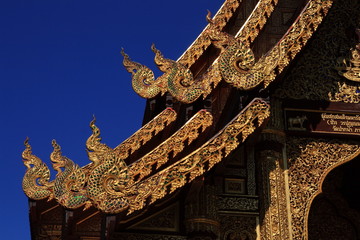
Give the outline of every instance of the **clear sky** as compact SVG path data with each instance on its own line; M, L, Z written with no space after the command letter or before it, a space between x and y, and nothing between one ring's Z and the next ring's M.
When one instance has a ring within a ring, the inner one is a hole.
M52 150L51 140L55 139L62 146L62 153L80 165L88 164L85 148L85 141L92 134L88 125L94 113L102 134L103 142L114 148L140 127L146 101L132 91L130 75L122 65L121 46L131 58L154 69L153 56L150 45L154 42L167 58L176 59L185 51L206 25L205 15L207 9L215 13L222 4L223 0L183 0L179 1L161 0L141 0L137 1L111 0L0 0L0 121L2 129L0 139L0 161L1 165L0 184L1 189L0 202L1 213L0 224L0 239L15 240L23 240L30 239L27 198L20 187L25 170L21 157L24 147L23 142L28 135L34 153L50 166L49 156Z

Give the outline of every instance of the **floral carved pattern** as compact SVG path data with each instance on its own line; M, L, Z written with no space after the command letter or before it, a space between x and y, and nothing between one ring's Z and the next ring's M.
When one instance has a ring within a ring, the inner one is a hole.
M288 218L287 203L287 197L285 191L286 184L285 183L285 177L283 168L281 166L282 154L278 152L270 150L267 150L260 153L262 175L264 178L262 182L263 193L262 194L264 204L263 205L262 214L264 218L261 227L261 239L265 240L274 239L289 239L290 235L289 230Z
M293 239L307 239L307 235L308 216L312 201L322 190L322 183L327 174L336 167L344 163L353 159L360 154L360 142L353 142L334 140L315 139L295 138L290 138L288 141L288 153L289 169L288 174L289 180L290 206L292 225Z
M341 56L347 55L351 46L351 40L345 33L350 29L354 29L359 25L356 19L360 19L360 5L359 1L347 0L339 0L334 2L327 16L319 27L316 33L312 36L311 41L307 44L307 48L303 53L296 61L292 67L287 73L282 84L276 91L277 97L284 98L335 101L341 101L343 95L347 96L356 94L356 91L347 88L344 93L345 88L341 89L345 78L339 75L336 69L338 65L337 59ZM347 85L354 86L359 83L349 81Z

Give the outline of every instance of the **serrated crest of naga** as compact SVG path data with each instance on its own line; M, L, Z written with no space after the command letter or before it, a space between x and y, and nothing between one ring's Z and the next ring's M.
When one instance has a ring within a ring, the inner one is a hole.
M99 150L104 160L90 173L87 188L89 196L92 200L96 207L106 213L119 213L129 208L129 213L142 208L143 206L131 204L138 194L141 189L137 189L137 184L145 177L152 173L153 165L157 169L168 162L171 153L173 157L184 149L186 141L189 144L198 137L199 133L212 124L212 116L209 112L202 110L196 114L182 127L166 140L144 156L130 165L125 164L123 152L119 151L118 148L113 149L108 147L104 153L103 148ZM97 153L97 149L95 147L92 152Z
M192 72L187 67L176 61L165 58L161 52L153 45L150 47L155 54L154 60L157 66L164 74L156 79L155 80L154 73L149 68L141 64L132 61L124 51L121 52L124 57L123 64L128 72L132 74L132 86L135 92L142 97L147 98L152 98L160 93L163 94L168 92L177 100L185 103L189 103L193 102L201 96L204 92L200 84L194 84L194 80Z
M70 159L62 155L61 148L54 139L52 145L54 149L50 156L50 158L53 164L53 168L58 172L56 177L54 181L54 196L57 201L63 206L70 209L75 209L84 206L84 210L88 208L92 205L87 195L87 192L85 188L86 180L86 171L82 168L81 168ZM61 169L64 168L64 171Z
M45 163L39 158L32 153L32 149L29 143L29 139L27 138L24 143L25 149L22 154L22 159L23 157L24 164L27 168L26 172L23 178L22 185L23 190L27 196L31 199L35 200L39 200L49 198L50 201L53 197L53 187L54 183L50 181L50 173L49 169Z

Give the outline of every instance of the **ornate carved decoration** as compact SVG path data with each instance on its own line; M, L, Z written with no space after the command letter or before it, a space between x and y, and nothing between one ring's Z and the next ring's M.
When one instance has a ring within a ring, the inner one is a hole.
M211 43L210 39L206 32L210 28L209 24L205 29L194 42L178 60L178 62L185 66L189 68L202 54L205 50ZM228 21L233 15L235 11L240 5L241 0L226 0L225 2L214 18L214 20L221 31L224 28Z
M128 55L122 51L122 55L124 56L123 64L126 68L128 72L132 74L132 87L136 93L145 98L153 98L161 92L162 96L165 92L169 92L173 97L182 102L187 103L191 103L200 97L203 93L203 91L200 84L194 84L194 79L191 71L187 67L176 61L164 58L160 51L152 45L152 49L155 54L155 62L158 67L164 74L156 79L155 78L153 72L147 67L138 63L131 61Z
M169 155L172 151L174 157L183 150L186 140L189 144L199 136L198 129L203 130L212 124L212 117L210 113L203 110L193 116L187 123L168 139L143 157L129 166L124 162L124 153L106 146L106 145L99 143L99 155L105 159L90 173L89 177L87 190L90 197L97 208L107 213L117 213L129 209L129 214L134 211L143 208L145 203L146 197L142 198L140 194L151 194L150 187L155 187L146 185L141 180L146 176L150 174L152 170L152 166L156 164L157 169L169 160ZM93 154L98 155L98 149L93 149ZM103 145L107 147L105 152L104 150Z
M120 152L128 152L132 153L143 145L164 129L167 126L171 123L177 119L177 113L171 108L167 108L164 110L154 118L142 127L130 137L117 146L115 149Z
M176 120L177 115L175 111L171 108L167 108L164 110L154 118L142 127L131 136L116 147L115 148L118 154L121 158L125 159L132 153L143 145L164 129L168 125L172 122ZM87 139L86 145L88 152L88 156L90 160L94 163L93 167L97 166L104 160L105 154L110 148L105 144L101 143L100 130L95 124L95 119L90 123L90 127L92 130L92 135Z
M321 191L322 183L327 174L336 167L346 162L351 160L360 154L360 146L359 142L349 142L334 140L330 140L295 138L291 138L288 142L288 153L289 169L288 173L289 179L290 203L293 239L307 239L308 216L311 204L316 195L318 195Z
M146 234L128 233L114 233L111 238L111 239L134 240L186 240L189 239L185 236L168 235L164 234Z
M217 201L218 207L221 211L229 211L227 210L236 211L258 211L258 208L259 202L257 198L234 197L223 196L219 196Z
M339 62L339 66L337 67L338 71L338 74L345 77L346 79L357 82L360 82L360 28L358 28L357 30L356 28L357 39L358 37L357 42L358 42L356 46L350 50L352 56L348 59L344 58L337 60L342 60L342 62Z
M54 181L54 196L57 201L63 206L70 209L74 209L85 205L84 210L88 208L92 205L87 195L85 188L86 181L87 179L86 172L71 160L68 158L62 155L61 149L54 139L52 143L54 149L52 153L51 152L50 158L53 163L53 168L58 172L55 180ZM64 168L64 171L62 172L61 168Z
M23 178L22 185L23 190L28 197L34 200L39 200L47 198L50 200L53 198L53 187L54 183L49 181L50 179L50 173L49 169L45 163L39 158L32 153L31 147L29 143L29 139L27 138L24 143L25 149L22 154L23 161L27 169Z
M255 39L264 26L267 20L270 16L278 2L278 0L260 0L253 11L240 31L237 35L238 41L248 48ZM209 23L208 27L205 29L204 34L208 35L214 45L224 51L225 49L223 45L227 45L234 41L234 37L233 36L222 31L223 25L218 22L216 17L213 21L210 17L210 11L207 16L207 20Z
M337 102L354 103L359 103L360 101L360 86L357 86L347 85L345 82L341 84L342 83L338 82L339 89L337 93L334 94L334 97L329 91L328 97L329 95L329 100L333 102Z
M238 39L222 31L221 25L207 16L210 25L204 32L213 43L217 47L221 49L221 54L218 61L204 74L195 80L189 68L179 62L164 58L160 51L156 49L153 44L152 49L155 54L155 62L159 68L164 74L156 79L152 71L145 66L130 60L129 56L122 51L124 58L123 63L128 72L132 74L132 85L134 90L141 96L145 98L152 98L161 93L169 92L173 97L182 102L187 103L192 103L202 95L205 98L218 83L220 79L216 73L217 69L213 70L214 65L218 67L222 77L225 81L242 90L249 90L257 86L262 82L266 88L284 68L296 55L306 43L321 22L323 18L332 4L332 0L311 0L307 5L296 22L292 26L291 30L287 32L278 44L264 56L255 62L254 54L250 48L250 41L254 40L270 15L278 1L276 0L261 0L240 32Z
M257 3L257 5L249 17L246 24L244 25L242 30L237 34L237 38L238 38L240 42L244 43L246 46L250 46L250 45L255 39L263 28L268 19L271 15L275 8L278 3L278 0L262 0Z
M143 208L147 199L150 198L150 204L173 192L187 183L190 182L211 168L225 157L250 135L269 115L269 106L264 102L256 98L242 111L222 130L206 143L194 152L170 166L143 181L133 185L132 189L136 189L136 194L133 198L129 199L129 203L130 207L129 212ZM241 135L239 140L236 136ZM257 126L254 125L256 120Z
M239 216L223 215L225 216L220 216L221 230L221 235L220 239L229 240L241 239L252 240L256 240L257 238L257 234L255 230L256 230L257 220L255 216Z
M340 56L346 56L351 46L351 42L346 35L348 29L359 27L357 20L360 16L360 7L359 2L350 0L343 0L341 1L335 1L331 10L312 39L307 46L307 50L303 52L302 56L298 58L292 67L287 73L281 85L276 91L276 96L282 98L302 99L315 100L337 101L341 100L333 95L337 92L342 95L340 88L343 84L344 80L335 70L338 65L336 60ZM345 93L354 96L355 92L347 92ZM306 33L307 24L302 32ZM316 15L313 21L319 21ZM347 86L356 84L348 82ZM349 99L348 95L345 99Z
M261 226L261 238L265 240L276 239L290 239L288 212L287 209L287 201L288 197L285 192L286 187L285 180L285 172L282 166L282 153L271 150L266 150L260 152L262 187L262 214L263 218Z
M137 180L133 182L138 182L151 173L152 166L156 164L156 169L158 169L167 162L169 157L169 153L172 152L172 156L175 157L178 153L182 152L185 146L185 142L189 144L199 136L199 130L201 132L212 125L212 116L208 111L202 110L196 114L182 127L173 135L165 141L159 145L153 150L137 161L130 165L130 170L129 172L131 176L137 176Z
M161 159L168 159L168 154L162 153L159 155L156 149L148 154L156 154L157 158L149 158L148 162L140 160L128 167L116 151L109 148L106 152L104 161L95 168L90 174L87 188L89 196L93 201L96 207L107 213L118 213L127 209L129 214L144 207L148 198L150 204L182 187L186 182L190 182L196 177L201 175L207 170L211 169L215 164L219 162L249 136L269 115L269 106L265 103L257 98L220 132L201 147L191 154L161 171L141 181L142 177L150 173L147 169L151 169L150 166L159 162L160 165L166 162ZM180 138L179 144L189 139L191 141L197 135L197 131L191 130L185 126L176 133L174 138ZM169 140L168 144L165 149L169 150L174 149L176 153L182 149L174 144L173 140ZM209 121L208 114L204 111L200 111L199 115L203 120L203 125L208 127L207 121ZM199 129L199 121L196 121L196 125L190 129ZM191 126L191 123L197 116L191 119L187 125ZM240 142L236 137L241 134ZM162 144L157 149L163 149ZM138 180L135 175L139 176Z
M237 88L244 90L249 90L263 83L265 89L275 78L289 63L305 45L317 28L328 11L332 4L332 0L323 1L321 0L310 0L303 11L287 33L283 37L276 46L275 46L265 55L256 62L252 51L244 38L244 31L240 32L240 36L236 38L230 36L225 33L218 33L219 35L210 37L217 41L215 45L222 50L219 61L219 69L224 80ZM269 15L272 11L274 7L266 7L262 6L264 10L260 12L250 16L250 20L256 19L257 14L261 14L262 18L258 19L259 27L262 27L266 21L265 14ZM250 34L250 39L255 38ZM225 44L227 47L223 48Z
M95 119L89 124L94 133L88 139L86 143L89 159L94 163L80 168L69 159L61 155L60 147L55 141L53 142L54 150L51 156L53 163L54 169L59 172L54 182L49 182L50 176L50 172L47 166L39 158L32 154L31 147L26 138L25 144L26 148L22 155L26 167L28 168L23 179L23 190L28 197L35 200L43 199L49 197L49 201L54 196L53 191L55 192L55 197L60 204L68 208L78 208L86 203L86 207L91 206L87 199L84 187L87 179L87 174L104 160L104 154L110 149L104 144L100 143L100 131L95 125ZM155 135L164 129L165 127L176 119L176 113L172 108L167 108L162 112L121 144L115 148L118 155L125 159L131 153L138 149ZM65 168L65 172L61 172L61 168ZM93 149L97 150L96 155Z

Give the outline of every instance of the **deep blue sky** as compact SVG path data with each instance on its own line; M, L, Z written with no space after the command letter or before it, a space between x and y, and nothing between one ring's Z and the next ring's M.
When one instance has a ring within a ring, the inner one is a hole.
M21 157L24 139L29 136L34 153L50 166L51 140L56 139L61 146L64 154L82 166L89 162L85 150L85 142L91 133L88 125L95 113L105 144L114 147L129 136L141 126L145 101L132 91L130 74L123 68L120 50L122 46L132 59L155 69L150 45L154 42L167 58L176 59L184 52L206 25L205 17L207 8L215 13L222 4L223 0L184 0L180 1L154 0L127 1L123 0L21 0L0 0L0 107L1 119L0 154L1 164L0 185L1 189L0 202L1 213L0 224L0 239L30 240L27 198L22 191L21 183L25 170Z

